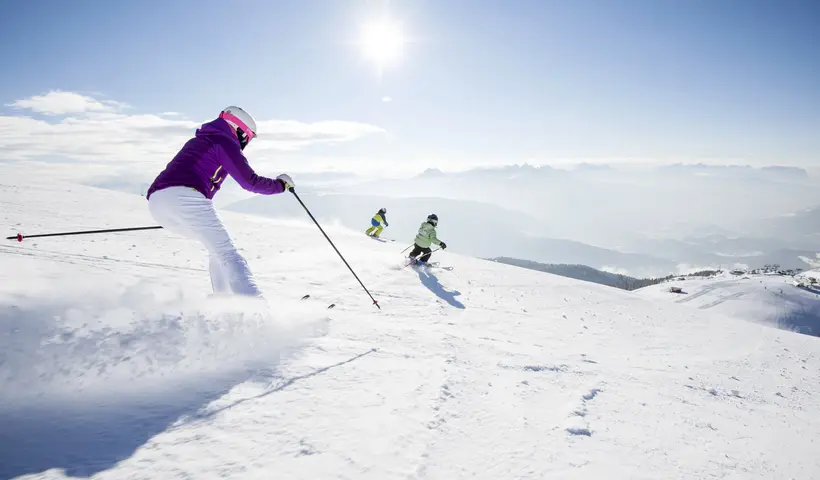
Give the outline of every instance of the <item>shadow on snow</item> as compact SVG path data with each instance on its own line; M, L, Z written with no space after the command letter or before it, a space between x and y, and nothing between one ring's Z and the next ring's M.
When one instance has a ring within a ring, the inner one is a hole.
M306 374L289 378L280 383L275 387L260 394L238 400L230 404L211 411L203 412L199 412L191 416L192 421L204 420L213 417L222 412L236 407L246 402L263 398L286 389L296 382L316 376L335 368L351 363L361 358L377 351L376 347L350 358L315 370ZM185 422L189 424L194 422Z
M95 305L88 298L75 302L34 297L27 306L0 304L0 478L11 478L60 468L70 477L88 477L112 468L155 437L227 393L235 386L252 378L262 368L274 368L287 346L264 341L268 327L261 321L262 329L249 322L218 317L211 323L185 317L159 316L150 310L135 317L126 309L119 323L110 319L117 311ZM259 339L259 345L250 344L252 339ZM246 352L261 351L258 357Z
M454 297L462 295L457 290L451 291L446 290L441 284L436 276L426 269L421 268L417 268L418 275L423 285L440 298L452 306L461 309L466 309L465 305Z
M212 377L201 380L201 384L178 385L171 390L139 395L89 401L85 399L77 402L63 398L52 404L3 408L0 413L0 478L12 478L27 474L34 474L56 468L65 470L66 475L73 477L88 477L111 468L131 455L153 437L168 429L179 417L196 412L203 406L225 394L235 385L245 380L247 376L227 376L216 379Z

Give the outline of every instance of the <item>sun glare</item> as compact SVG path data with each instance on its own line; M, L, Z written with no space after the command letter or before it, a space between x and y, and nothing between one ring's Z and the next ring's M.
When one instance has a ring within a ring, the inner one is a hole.
M405 41L403 34L399 25L387 20L381 19L370 23L363 28L361 38L361 45L365 56L379 66L396 61L400 57Z

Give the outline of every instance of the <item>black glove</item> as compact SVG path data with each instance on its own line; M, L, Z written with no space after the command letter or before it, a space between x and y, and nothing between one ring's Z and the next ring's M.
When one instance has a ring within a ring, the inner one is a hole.
M440 241L440 247L442 250L447 248L447 247L446 243L442 241L441 243Z

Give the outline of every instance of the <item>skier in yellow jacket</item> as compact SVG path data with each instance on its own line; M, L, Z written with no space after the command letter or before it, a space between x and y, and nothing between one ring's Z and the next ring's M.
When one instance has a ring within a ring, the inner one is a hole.
M420 254L424 254L415 261L416 264L424 264L428 263L431 255L430 245L436 245L443 249L447 248L446 243L437 238L436 229L438 218L436 214L432 214L427 217L426 221L422 223L415 238L415 243L414 248L408 256L412 260Z
M378 238L384 227L389 225L386 220L386 208L382 208L371 218L371 227L366 230L366 234L373 237ZM384 226L381 225L383 222Z

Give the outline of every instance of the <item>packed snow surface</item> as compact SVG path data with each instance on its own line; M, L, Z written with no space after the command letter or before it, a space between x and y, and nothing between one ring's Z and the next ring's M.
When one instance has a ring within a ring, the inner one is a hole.
M31 239L0 243L0 262L5 278L0 287L0 478L395 479L589 479L820 478L820 342L818 338L602 286L458 255L458 244L432 258L453 270L400 268L407 239L381 243L363 236L370 217L362 218L362 233L326 226L326 230L383 308L375 307L315 226L225 214L224 218L272 305L268 315L244 303L208 301L207 256L199 245L161 231ZM0 221L9 235L153 224L142 197L74 185L21 181L10 169L0 176ZM442 218L438 232L446 241L448 224L459 219ZM288 193L278 201L295 202Z
M800 286L796 277L767 274L734 275L727 272L709 278L687 277L683 280L674 280L636 290L636 294L649 299L674 303L735 317L744 320L795 331L820 337L820 291L816 287ZM669 291L671 287L678 287L682 291L677 293Z

